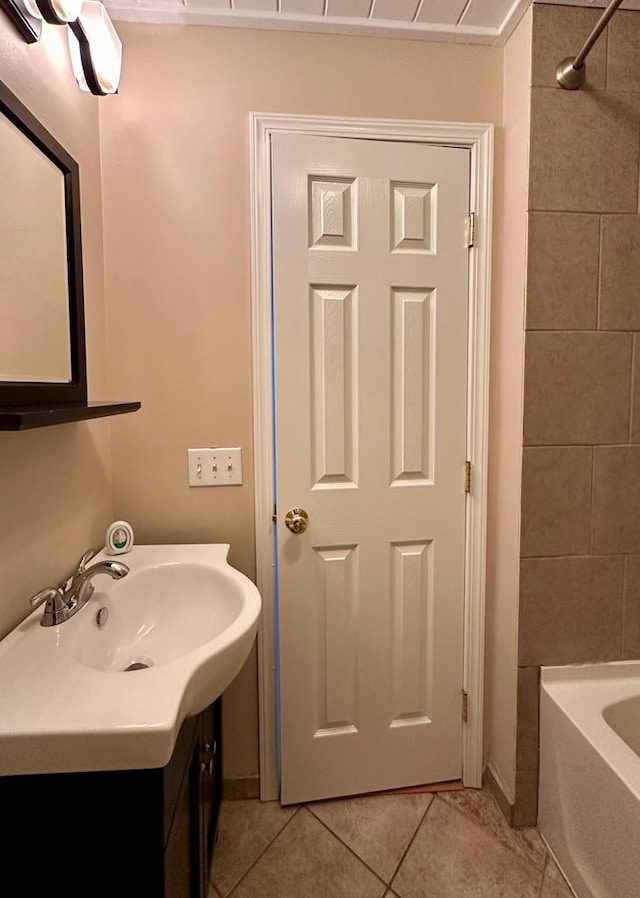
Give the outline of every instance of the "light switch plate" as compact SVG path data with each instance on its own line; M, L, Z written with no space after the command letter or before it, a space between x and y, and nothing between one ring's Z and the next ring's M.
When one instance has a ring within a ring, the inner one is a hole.
M188 463L189 485L194 487L205 486L219 486L238 485L242 484L242 467L241 448L237 447L225 448L215 447L213 448L188 449Z

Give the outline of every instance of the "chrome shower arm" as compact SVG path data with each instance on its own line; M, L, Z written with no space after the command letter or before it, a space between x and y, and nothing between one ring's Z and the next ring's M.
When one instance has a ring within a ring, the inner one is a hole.
M596 24L579 53L574 59L570 57L560 61L556 71L556 79L562 88L572 90L579 89L584 83L586 75L585 68L585 62L588 55L623 0L612 0L609 4Z

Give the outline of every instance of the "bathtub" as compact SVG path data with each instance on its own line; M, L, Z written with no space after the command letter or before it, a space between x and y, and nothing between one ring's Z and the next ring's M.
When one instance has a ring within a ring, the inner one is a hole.
M540 716L540 774L538 823L543 836L578 898L638 898L640 894L640 661L581 666L542 668L541 677Z

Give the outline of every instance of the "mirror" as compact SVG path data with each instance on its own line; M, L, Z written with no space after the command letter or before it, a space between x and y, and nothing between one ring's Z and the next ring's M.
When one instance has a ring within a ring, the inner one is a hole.
M86 401L86 385L78 165L4 85L0 82L0 406L27 406L73 401Z
M69 383L71 379L69 301L67 278L64 179L61 171L25 137L8 119L3 117L0 121L0 193L2 208L0 219L0 381Z

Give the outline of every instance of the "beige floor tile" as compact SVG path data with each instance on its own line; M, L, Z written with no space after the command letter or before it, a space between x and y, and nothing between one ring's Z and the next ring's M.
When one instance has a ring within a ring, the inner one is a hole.
M540 898L573 898L573 894L553 860L549 857L544 873L541 891Z
M278 802L269 802L263 803L258 800L250 800L226 801L222 803L218 828L218 840L215 846L211 879L212 883L220 894L221 898L225 898L290 819L297 808L282 808Z
M487 824L480 825L471 818L462 814L439 797L434 802L418 832L392 884L394 891L402 898L460 898L464 896L477 898L537 898L542 872L495 837Z
M381 898L386 890L386 886L336 838L306 809L302 807L233 892L233 898L350 898Z
M515 852L540 870L544 868L546 857L546 848L538 831L534 828L512 829L508 824L491 794L485 790L468 789L461 792L443 793L439 797L452 807L456 808L474 821L487 827L487 831L500 843Z
M317 802L309 806L309 810L327 826L388 884L434 796L423 793L415 794L372 796Z

